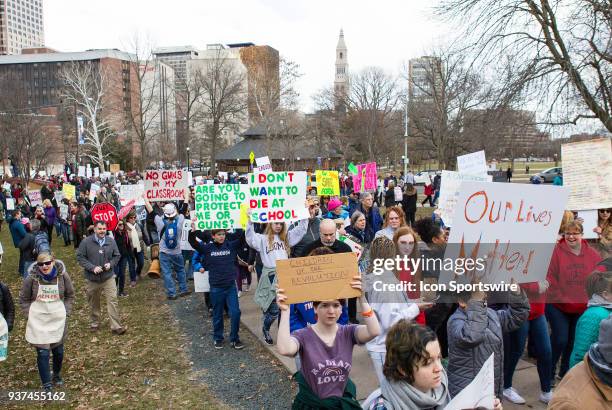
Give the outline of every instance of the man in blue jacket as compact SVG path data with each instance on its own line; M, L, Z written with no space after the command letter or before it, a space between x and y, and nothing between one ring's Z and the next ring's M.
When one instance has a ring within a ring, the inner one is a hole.
M8 219L9 228L11 235L13 241L14 247L19 249L19 245L21 241L26 235L26 231L25 226L21 222L22 213L19 209L12 211L12 215ZM24 276L24 268L25 262L24 258L23 253L20 248L19 255L19 261L18 268L20 276Z
M241 313L239 307L238 296L236 284L237 273L237 255L241 242L240 238L232 241L226 241L226 230L211 230L213 242L205 244L200 243L193 258L194 270L209 272L210 296L213 308L213 331L214 347L222 350L224 335L223 313L226 303L228 307L231 321L230 341L233 348L238 349L244 348L244 344L240 340L238 335Z

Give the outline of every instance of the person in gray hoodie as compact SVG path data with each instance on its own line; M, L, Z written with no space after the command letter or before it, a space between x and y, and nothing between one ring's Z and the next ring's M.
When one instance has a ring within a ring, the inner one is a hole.
M447 324L449 359L448 365L449 389L451 396L455 396L473 380L491 354L494 353L495 397L501 397L503 390L503 365L504 361L503 346L503 332L510 332L519 328L523 322L527 320L530 308L529 302L524 292L517 286L518 292L508 292L508 304L504 307L497 311L487 307L486 293L481 291L459 293L457 296L459 307L452 315Z

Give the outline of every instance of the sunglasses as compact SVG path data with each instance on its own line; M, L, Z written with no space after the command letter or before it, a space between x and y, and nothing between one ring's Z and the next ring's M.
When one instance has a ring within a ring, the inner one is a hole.
M37 266L41 267L44 266L48 266L52 264L54 262L52 261L48 261L44 262L39 262L38 261Z
M604 213L612 213L612 209L600 209L599 212Z

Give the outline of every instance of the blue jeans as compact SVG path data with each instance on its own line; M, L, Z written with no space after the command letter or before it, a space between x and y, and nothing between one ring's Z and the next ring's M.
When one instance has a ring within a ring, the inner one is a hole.
M557 363L561 357L561 362L558 375L562 378L569 369L569 361L573 347L576 325L581 314L572 314L563 312L551 304L547 304L545 312L551 327L552 366L551 367L551 380L554 380Z
M130 281L135 282L141 273L144 266L144 253L141 249L141 251L136 253L134 257L128 257L128 267L130 275Z
M118 293L121 294L124 292L125 280L125 272L126 266L130 257L128 256L122 256L117 264L114 269L114 272L116 276L115 279L117 285Z
M192 259L194 252L195 251L187 250L182 250L182 255L185 262L188 267L186 269L186 277L189 281L189 279L193 279L193 268Z
M187 286L183 258L181 254L173 255L162 252L160 252L159 257L165 288L166 288L167 296L172 297L176 296L176 290L174 280L172 276L173 271L176 272L176 276L179 284L179 292L183 293L188 291Z
M50 387L52 380L50 371L49 360L52 352L52 363L53 374L56 378L60 376L62 365L64 352L64 348L63 344L50 350L37 348L37 364L40 378L44 387Z
M213 308L213 337L214 341L222 341L224 338L224 331L223 314L226 303L228 307L231 322L230 341L234 342L239 340L238 334L241 314L239 307L238 296L235 284L233 282L230 286L224 287L211 287L210 292L210 296Z
M510 347L509 364L504 370L504 389L512 387L512 380L515 369L524 351L526 341L528 336L534 344L537 361L537 369L540 381L541 392L551 392L552 357L551 342L548 330L548 325L544 314L532 320L526 321L515 331L509 333Z
M70 227L71 226L66 223L62 222L60 222L60 229L64 242L65 246L71 243L71 232Z

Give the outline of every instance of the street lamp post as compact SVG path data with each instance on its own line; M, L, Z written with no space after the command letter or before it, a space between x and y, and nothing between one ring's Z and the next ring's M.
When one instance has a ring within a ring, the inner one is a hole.
M404 154L403 158L404 164L403 163L404 178L406 178L408 166L408 108L409 98L407 94L406 97L405 111L404 128Z
M187 169L189 172L190 168L190 147L188 147L186 148L187 154Z

